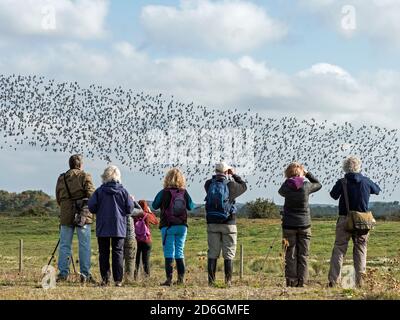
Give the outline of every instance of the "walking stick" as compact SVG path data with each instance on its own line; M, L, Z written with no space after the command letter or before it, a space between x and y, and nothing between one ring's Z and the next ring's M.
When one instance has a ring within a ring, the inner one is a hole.
M55 248L53 252L52 253L51 258L50 258L46 268L46 273L47 271L47 270L55 256L55 254L60 243L60 238L59 238Z
M45 276L45 278L48 271L48 269L51 264L51 263L55 256L55 254L60 243L60 238L59 238L55 248L52 253L47 265L44 273Z
M280 234L281 230L281 228L278 228L277 231L276 235L274 237L272 242L267 251L265 258L264 258L260 269L258 273L258 281L262 280L261 279L262 274L265 264L268 259L273 248Z

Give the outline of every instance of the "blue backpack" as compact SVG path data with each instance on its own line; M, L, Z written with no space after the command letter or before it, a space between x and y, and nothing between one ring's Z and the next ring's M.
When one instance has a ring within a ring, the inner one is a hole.
M222 222L226 221L230 216L232 212L232 204L229 200L229 190L228 185L229 181L227 179L219 180L213 178L209 186L206 198L205 197L206 205L206 214L208 218Z

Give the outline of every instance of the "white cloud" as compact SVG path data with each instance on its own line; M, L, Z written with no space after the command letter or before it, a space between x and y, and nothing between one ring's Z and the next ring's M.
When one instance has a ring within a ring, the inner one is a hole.
M381 122L385 117L388 125L391 121L387 116L388 114L395 111L395 105L389 102L385 96L379 89L380 84L378 80L371 83L362 78L356 79L340 67L323 63L325 64L317 64L306 70L299 72L295 80L302 93L298 103L303 103L305 109L319 113L327 118L346 119L352 122L360 120L370 122ZM375 116L371 117L372 113ZM386 111L387 113L382 116Z
M354 0L350 1L346 0L298 0L302 7L306 8L319 15L341 33L347 36L354 36L360 34L365 34L372 40L384 42L390 45L400 46L400 1L396 0ZM348 5L354 6L355 11L356 25L354 30L348 30L342 27L342 19L347 13L342 13L342 8Z
M327 63L320 63L313 65L310 69L304 70L299 72L298 76L305 78L316 76L328 78L327 77L335 78L340 81L346 82L348 85L356 87L357 83L353 77L344 69L338 66Z
M143 7L141 15L141 21L148 35L154 43L170 48L173 46L179 49L185 48L198 49L204 48L218 51L241 52L255 49L269 42L279 40L287 34L287 27L282 23L270 17L263 7L241 0L210 1L206 0L186 0L181 2L179 7L156 5L150 5Z
M20 35L25 36L39 35L46 36L65 36L79 38L83 39L103 36L105 34L104 25L104 21L108 11L108 0L78 0L74 1L70 0L0 0L0 33L10 36Z

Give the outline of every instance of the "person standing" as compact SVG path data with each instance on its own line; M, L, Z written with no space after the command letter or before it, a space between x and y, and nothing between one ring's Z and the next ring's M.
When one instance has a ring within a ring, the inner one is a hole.
M124 244L127 232L127 218L134 210L134 203L128 192L121 183L121 174L119 169L115 165L111 165L106 168L101 176L103 184L94 192L88 202L89 210L96 215L96 235L98 239L99 255L99 263L103 286L109 285L111 275L110 268L110 245L112 248L112 273L115 285L119 287L122 285L124 266Z
M369 236L369 231L359 231L347 232L346 225L349 211L355 211L364 213L369 211L369 200L371 194L379 195L381 190L379 186L361 173L362 161L356 157L348 157L343 163L344 178L337 181L330 193L331 197L335 200L339 200L339 216L336 225L336 234L335 241L330 262L330 268L328 277L329 283L329 287L333 287L337 285L341 277L341 273L344 257L347 251L349 240L353 239L353 260L355 271L355 276L356 286L362 287L362 276L366 273L367 253L367 247ZM348 203L346 206L346 196ZM347 188L347 196L345 193Z
M89 198L93 193L95 189L92 180L91 175L83 171L83 159L82 155L75 154L69 158L69 170L59 176L56 186L56 200L60 208L60 243L58 263L59 273L57 277L57 281L64 281L68 279L70 263L72 258L72 242L75 229L77 233L79 246L80 282L92 282L94 281L90 271L91 267L91 228L92 218L88 217L85 225L81 227L75 226L74 222L75 214L75 202Z
M141 215L143 211L140 205L135 201L133 196L131 196L134 205L132 213L126 216L127 224L127 228L126 235L124 243L124 268L125 280L129 281L134 278L134 272L135 258L137 250L137 246L135 228L134 217Z
M137 244L136 261L136 266L134 276L136 281L139 271L140 265L140 261L142 261L144 274L146 278L150 276L150 256L152 245L152 241L150 225L157 225L159 222L156 216L150 209L146 201L141 199L138 203L143 209L143 215L138 216L134 218L135 230Z
M308 283L308 260L311 237L311 217L309 205L309 195L320 190L322 186L320 182L309 172L307 172L302 164L294 162L289 165L285 171L286 180L282 185L278 192L285 200L283 211L282 223L283 239L286 244L285 269L286 284L290 287L302 287Z
M208 281L210 286L215 285L215 275L217 267L217 261L221 252L224 260L225 283L229 286L231 285L233 270L233 260L236 254L237 240L236 214L235 199L244 193L247 189L246 182L241 179L235 172L233 168L224 162L219 162L215 168L215 174L211 179L206 181L204 187L207 194L205 199L206 203L207 236L208 238Z
M193 210L194 204L189 194L186 189L186 180L182 172L178 168L174 168L168 171L164 179L164 188L156 196L152 204L152 208L156 210L160 209L160 226L165 263L166 281L160 284L164 286L171 286L173 275L173 263L175 259L178 276L177 284L183 284L185 272L184 250L188 227L187 222L187 211Z

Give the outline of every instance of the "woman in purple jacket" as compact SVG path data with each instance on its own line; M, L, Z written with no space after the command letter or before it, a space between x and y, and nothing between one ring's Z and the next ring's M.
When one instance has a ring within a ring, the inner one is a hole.
M128 192L121 184L121 175L119 169L112 165L107 167L101 177L103 183L94 193L89 200L88 205L90 212L96 214L96 235L98 239L100 272L102 279L102 285L108 285L110 280L110 244L112 248L112 272L115 285L120 287L122 285L123 273L124 251L124 240L126 236L127 228L127 216L133 212L134 208L134 203Z

